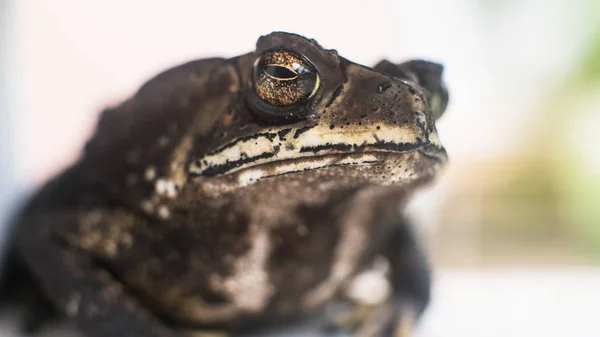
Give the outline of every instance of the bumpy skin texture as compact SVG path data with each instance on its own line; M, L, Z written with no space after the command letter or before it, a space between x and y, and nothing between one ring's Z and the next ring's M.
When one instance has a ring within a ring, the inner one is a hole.
M411 228L401 215L401 208L415 189L433 178L446 161L446 154L437 137L434 120L444 111L448 95L441 81L441 66L424 61L395 65L385 60L374 69L353 63L299 35L275 33L259 38L255 52L230 59L209 59L191 62L163 72L144 85L132 98L102 114L93 138L86 145L84 155L75 165L45 185L22 212L13 239L13 255L25 266L41 289L59 311L74 319L87 337L118 336L187 336L187 331L208 327L231 330L278 323L315 313L342 292L346 284L378 255L386 257L392 267L389 275L393 290L389 319L382 331L393 327L406 312L418 318L429 300L429 269ZM253 81L255 59L274 50L292 51L311 63L318 73L318 83L310 97L293 106L271 106L257 96Z

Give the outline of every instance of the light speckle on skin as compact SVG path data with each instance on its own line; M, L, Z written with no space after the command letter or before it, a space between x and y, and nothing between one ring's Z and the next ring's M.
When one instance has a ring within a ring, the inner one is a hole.
M177 195L177 185L173 180L169 179L161 179L163 178L156 180L155 189L156 193L162 196L166 196L170 198L175 198Z
M165 136L163 136L158 139L157 143L159 147L166 147L170 142L169 138Z
M107 286L102 289L101 294L102 297L109 302L117 300L122 291L119 287L110 285L112 286Z
M438 134L436 129L434 127L434 130L430 133L429 137L429 141L435 146L438 148L441 148L442 146L441 142L440 142Z
M79 293L75 292L70 295L70 296L68 301L66 305L66 312L69 317L73 318L77 316L79 312L80 304L81 300L81 296Z
M256 182L261 179L262 176L267 175L266 173L261 170L257 169L251 169L241 173L238 178L239 184L242 188L243 187Z
M89 249L97 245L102 242L103 238L103 236L100 232L94 231L89 231L86 236L80 239L78 243L80 247L84 248L85 249Z
M143 200L140 205L141 209L146 213L148 214L152 214L154 211L154 204L149 200Z
M160 205L158 208L157 213L159 217L166 220L167 219L170 217L170 212L168 208L164 205Z
M87 213L83 219L83 223L89 227L97 225L102 221L102 213L97 211L93 211L88 213Z
M145 171L144 173L144 177L147 181L151 181L155 179L156 177L156 168L153 166L148 166Z
M346 289L346 295L355 302L366 305L378 305L383 303L391 297L392 289L390 282L386 276L389 269L389 262L383 257L379 256L375 260L372 267L354 277Z
M117 255L118 251L117 243L116 242L112 240L109 240L105 242L104 247L105 254L108 256L113 257Z
M308 235L308 228L304 225L299 225L301 226L297 226L296 230L298 235L303 237L304 236Z
M353 279L348 288L346 295L355 302L366 305L374 305L383 304L389 297L391 293L391 286L388 280L385 276L370 270L369 272L365 272L358 275Z

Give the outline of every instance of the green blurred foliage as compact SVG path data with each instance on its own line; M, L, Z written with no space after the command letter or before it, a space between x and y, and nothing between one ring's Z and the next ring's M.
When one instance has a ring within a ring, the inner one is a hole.
M548 100L537 113L543 118L537 133L537 139L521 154L502 164L512 167L512 171L503 172L510 178L486 200L497 210L490 213L485 220L489 225L484 234L494 240L522 244L535 251L535 245L555 245L561 249L571 245L586 262L600 263L600 176L597 169L590 169L590 163L600 158L600 135L589 135L589 129L581 130L582 124L597 123L600 112L600 40L600 1L595 12L588 13L590 33L585 50L574 72L563 81L564 85L556 89L556 95L548 95ZM600 124L595 128L600 134Z
M562 142L557 145L559 149L562 145L564 160L557 161L558 167L559 180L562 200L561 205L563 218L571 227L573 233L581 244L580 248L594 258L596 262L600 262L600 174L595 170L586 170L584 161L589 159L573 153L573 149L562 144L568 144L564 139L557 139ZM585 111L568 111L572 113L584 114L582 118L595 121L600 119L589 114L600 114L600 107L597 98L600 94L600 2L596 2L595 9L592 13L592 27L588 47L574 76L574 86L569 86L570 92L566 102L560 105L564 107L577 105L573 103L585 101L590 102L592 108ZM591 136L592 141L584 145L589 148L588 156L600 157L600 145L596 140L600 137ZM566 118L571 118L569 114L564 114ZM596 129L600 132L600 124ZM583 142L586 135L582 135ZM562 138L568 138L564 134Z
M600 83L600 1L593 2L592 10L590 13L590 31L591 33L588 39L588 48L584 55L579 69L576 74L576 80L584 86L594 85Z
M595 34L592 45L592 49L584 60L581 68L580 79L583 83L588 85L596 83L600 81L600 32Z

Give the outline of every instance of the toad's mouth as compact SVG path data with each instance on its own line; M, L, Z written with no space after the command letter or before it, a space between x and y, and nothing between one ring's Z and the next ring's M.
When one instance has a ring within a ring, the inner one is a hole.
M360 175L364 178L371 176L378 176L377 172L384 168L389 173L387 183L393 183L408 177L415 179L423 175L430 175L442 166L446 159L445 151L436 152L434 156L424 153L421 147L415 151L400 152L396 151L368 151L356 153L346 153L315 156L265 163L234 172L238 181L242 186L256 182L263 179L296 173L312 171L329 168L344 168L353 170L357 168L362 171ZM434 170L424 170L417 172L413 168L417 163L426 165ZM344 175L349 171L344 171Z
M189 167L190 175L210 177L226 175L249 169L262 169L261 176L266 169L273 175L337 166L369 165L384 162L390 157L415 151L442 164L446 159L445 151L437 139L435 130L424 139L423 133L408 127L394 127L378 126L375 131L349 132L343 133L320 129L315 126L300 128L293 133L291 128L259 133L237 139L192 162Z

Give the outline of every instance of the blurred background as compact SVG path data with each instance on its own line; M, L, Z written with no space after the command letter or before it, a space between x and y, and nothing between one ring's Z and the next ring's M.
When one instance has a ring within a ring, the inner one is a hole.
M253 50L257 37L279 29L315 38L324 47L337 49L343 57L370 66L383 57L399 62L415 57L443 63L452 101L437 126L452 161L435 186L421 193L409 209L429 242L436 269L434 301L419 327L419 336L600 336L600 168L600 0L537 0L303 1L290 4L280 1L242 1L236 2L160 1L0 0L0 220L4 229L11 209L31 190L76 159L102 108L130 96L142 82L165 68L190 60L214 56L233 56ZM9 322L0 326L0 334L14 336Z

